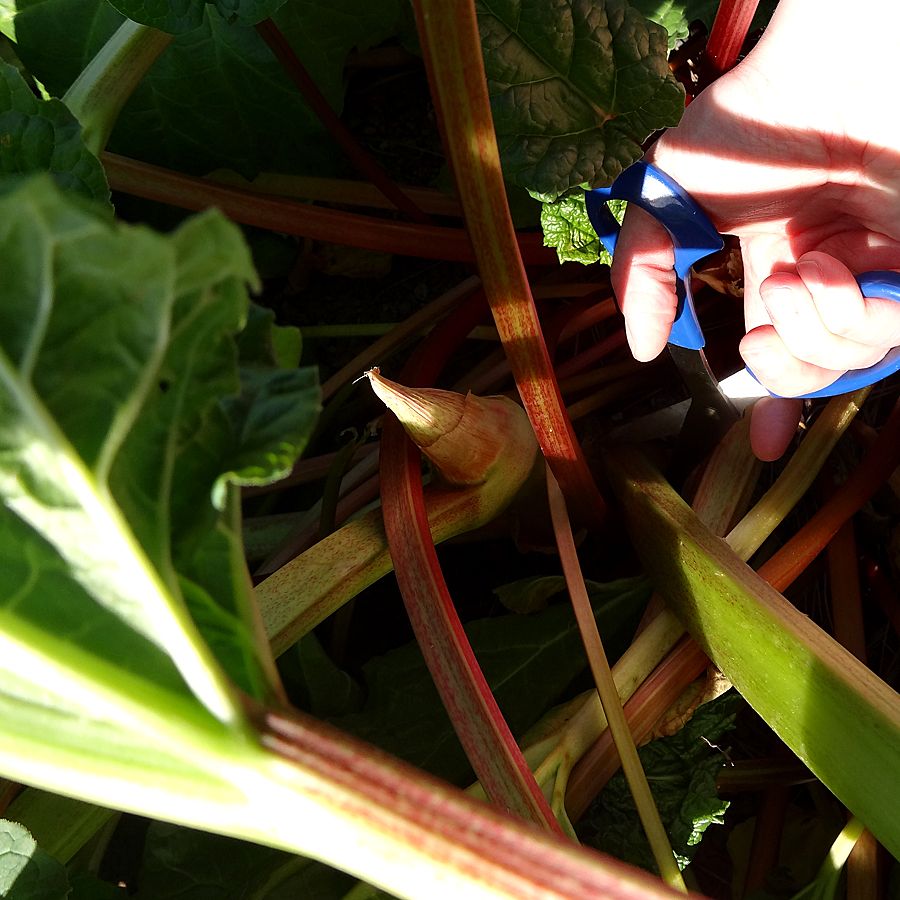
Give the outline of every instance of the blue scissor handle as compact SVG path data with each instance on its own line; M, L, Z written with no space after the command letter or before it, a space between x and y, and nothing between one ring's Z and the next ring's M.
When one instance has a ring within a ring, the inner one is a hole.
M620 199L633 203L652 215L667 231L672 239L678 304L668 342L681 347L699 350L705 345L705 339L694 309L689 273L692 265L724 247L723 239L705 213L679 184L651 164L640 160L624 170L609 187L586 191L586 207L589 218L601 242L610 255L614 254L620 227L607 206L608 199ZM848 392L877 382L900 370L900 348L895 348L876 364L868 368L849 371L832 384L818 391L803 395L806 399L827 397ZM892 271L872 271L856 277L864 297L878 297L900 302L900 274Z

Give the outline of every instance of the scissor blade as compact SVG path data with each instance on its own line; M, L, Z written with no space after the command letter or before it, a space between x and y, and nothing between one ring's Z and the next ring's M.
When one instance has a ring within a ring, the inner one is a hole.
M668 349L690 394L691 402L684 423L676 454L685 464L690 462L697 463L717 444L729 429L740 417L737 409L728 397L721 391L718 381L712 372L702 350L691 350L669 344Z

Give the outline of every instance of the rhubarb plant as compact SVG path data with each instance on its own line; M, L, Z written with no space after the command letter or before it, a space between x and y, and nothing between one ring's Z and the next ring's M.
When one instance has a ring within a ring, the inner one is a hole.
M662 880L621 861L658 871L669 885L709 891L729 874L709 871L699 841L707 827L734 829L718 788L752 769L776 793L785 768L832 794L856 816L840 840L841 860L821 869L830 886L853 841L900 850L889 794L898 774L896 696L889 648L865 661L865 627L897 621L883 564L877 571L878 613L864 612L853 547L884 563L870 524L895 517L878 493L897 467L900 421L878 390L811 408L803 439L779 476L751 460L744 420L696 475L692 512L648 459L665 460L665 445L616 449L612 425L681 397L664 366L642 370L627 361L606 267L583 211L583 188L607 184L679 115L699 73L733 65L751 26L749 6L705 0L538 3L254 0L179 3L90 0L0 1L0 704L0 894L33 897L281 897L503 897L672 896ZM750 756L725 778L724 728L750 706L796 757L779 766ZM814 579L798 577L827 549L835 636L790 605ZM741 865L759 877L772 850ZM737 689L690 717L729 682ZM862 465L856 441L873 444Z

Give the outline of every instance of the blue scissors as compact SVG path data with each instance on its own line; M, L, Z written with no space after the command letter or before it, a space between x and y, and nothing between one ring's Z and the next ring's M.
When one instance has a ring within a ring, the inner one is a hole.
M673 242L676 283L677 311L669 338L669 348L693 399L689 415L696 420L695 405L714 431L723 432L738 415L720 390L703 354L705 339L695 311L691 289L690 268L699 261L724 247L724 240L702 209L678 183L651 164L642 160L626 168L610 186L586 191L586 207L589 218L602 244L610 254L614 254L620 226L606 205L609 199L620 199L633 203L652 215L667 230ZM900 348L895 348L876 364L868 368L849 371L829 386L802 396L806 398L822 398L844 393L875 383L900 370ZM890 271L871 271L856 277L863 295L900 301L900 274Z
M666 228L673 242L678 307L669 339L670 344L686 349L701 350L705 345L705 339L695 311L689 275L691 266L725 246L723 239L704 212L685 190L666 174L642 159L624 170L609 187L592 189L586 193L587 213L599 239L610 254L614 252L620 226L605 204L609 199L619 199L634 203L652 215ZM894 348L881 361L868 368L849 371L829 386L801 396L808 399L834 396L873 384L900 370L900 348ZM863 295L900 301L900 273L885 270L868 272L856 277Z

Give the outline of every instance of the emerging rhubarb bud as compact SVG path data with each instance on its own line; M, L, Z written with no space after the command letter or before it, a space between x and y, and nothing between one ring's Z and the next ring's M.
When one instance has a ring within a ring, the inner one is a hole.
M501 396L481 397L438 389L405 387L382 377L378 369L374 368L366 373L375 393L396 416L410 437L431 461L446 483L461 486L480 485L501 472L504 477L520 478L531 470L538 453L538 445L529 421L523 409L511 400Z

